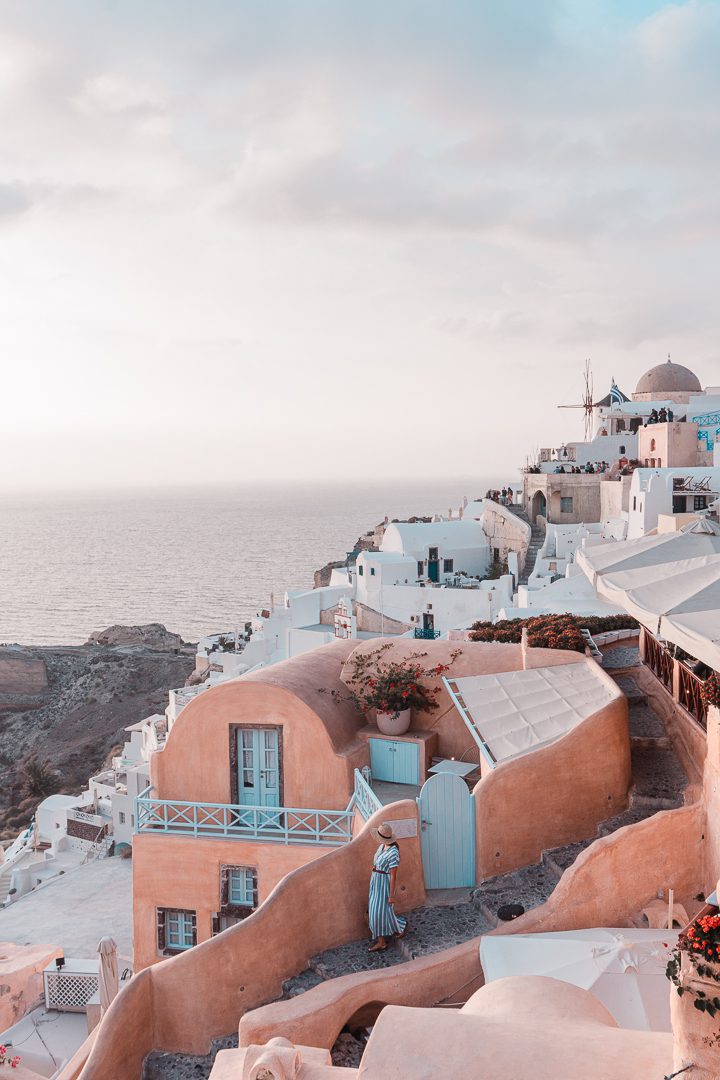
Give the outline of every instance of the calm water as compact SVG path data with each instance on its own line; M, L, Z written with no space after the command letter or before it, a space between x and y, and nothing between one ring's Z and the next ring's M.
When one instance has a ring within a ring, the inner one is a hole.
M475 478L413 484L400 483L247 488L197 493L102 497L5 498L0 519L0 641L33 644L73 644L85 642L90 632L115 623L160 622L192 641L205 632L230 629L267 606L271 590L280 596L286 588L312 587L312 572L330 559L342 558L359 536L384 518L443 512L460 505L463 495L474 498L499 481Z

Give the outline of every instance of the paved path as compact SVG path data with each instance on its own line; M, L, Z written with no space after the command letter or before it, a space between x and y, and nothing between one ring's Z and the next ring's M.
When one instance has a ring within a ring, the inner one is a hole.
M96 956L99 939L109 934L117 942L119 955L126 967L132 956L132 861L115 857L92 861L57 878L0 911L0 939L17 943L47 943L61 946L68 957L85 958Z

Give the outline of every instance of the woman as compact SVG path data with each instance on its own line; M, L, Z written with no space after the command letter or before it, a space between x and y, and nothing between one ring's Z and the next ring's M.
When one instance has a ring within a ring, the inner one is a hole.
M376 939L374 944L370 946L369 951L380 951L387 948L387 937L396 934L402 937L405 932L407 920L395 914L397 868L400 862L399 850L391 825L383 822L372 834L381 843L375 854L370 883L368 908L371 936Z

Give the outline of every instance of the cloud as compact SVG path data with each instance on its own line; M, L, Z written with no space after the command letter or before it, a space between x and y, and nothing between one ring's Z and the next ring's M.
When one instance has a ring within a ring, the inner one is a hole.
M341 0L225 0L58 4L39 0L7 8L0 50L0 217L5 224L0 262L0 348L35 373L43 418L18 384L12 401L13 423L28 431L57 414L82 431L83 416L120 433L125 412L158 419L173 462L197 461L198 443L221 430L232 462L241 433L251 428L261 472L301 471L311 430L335 447L380 410L391 426L422 415L446 385L470 399L502 379L512 397L513 431L491 418L466 433L450 401L434 411L433 470L492 456L524 457L522 443L566 437L554 401L591 351L598 383L614 375L627 386L669 350L710 365L716 354L714 317L719 209L720 123L717 118L719 3L606 0L489 3L482 0L371 0L362 6ZM382 469L386 447L353 442L358 468ZM342 475L343 459L329 451L324 468ZM318 445L307 458L317 468Z

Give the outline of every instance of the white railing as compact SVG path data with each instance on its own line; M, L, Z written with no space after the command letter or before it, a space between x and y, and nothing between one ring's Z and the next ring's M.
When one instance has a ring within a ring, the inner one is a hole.
M153 788L147 788L136 798L136 833L162 833L200 837L221 837L241 839L254 839L285 844L302 843L333 845L345 843L352 839L352 813L348 810L322 810L298 808L248 806L153 799L150 794Z
M109 819L100 815L89 813L76 809L69 809L67 812L67 819L92 825L98 827L102 827L109 823Z
M356 806L365 822L383 805L364 777L360 770L354 769L354 792L351 807Z

